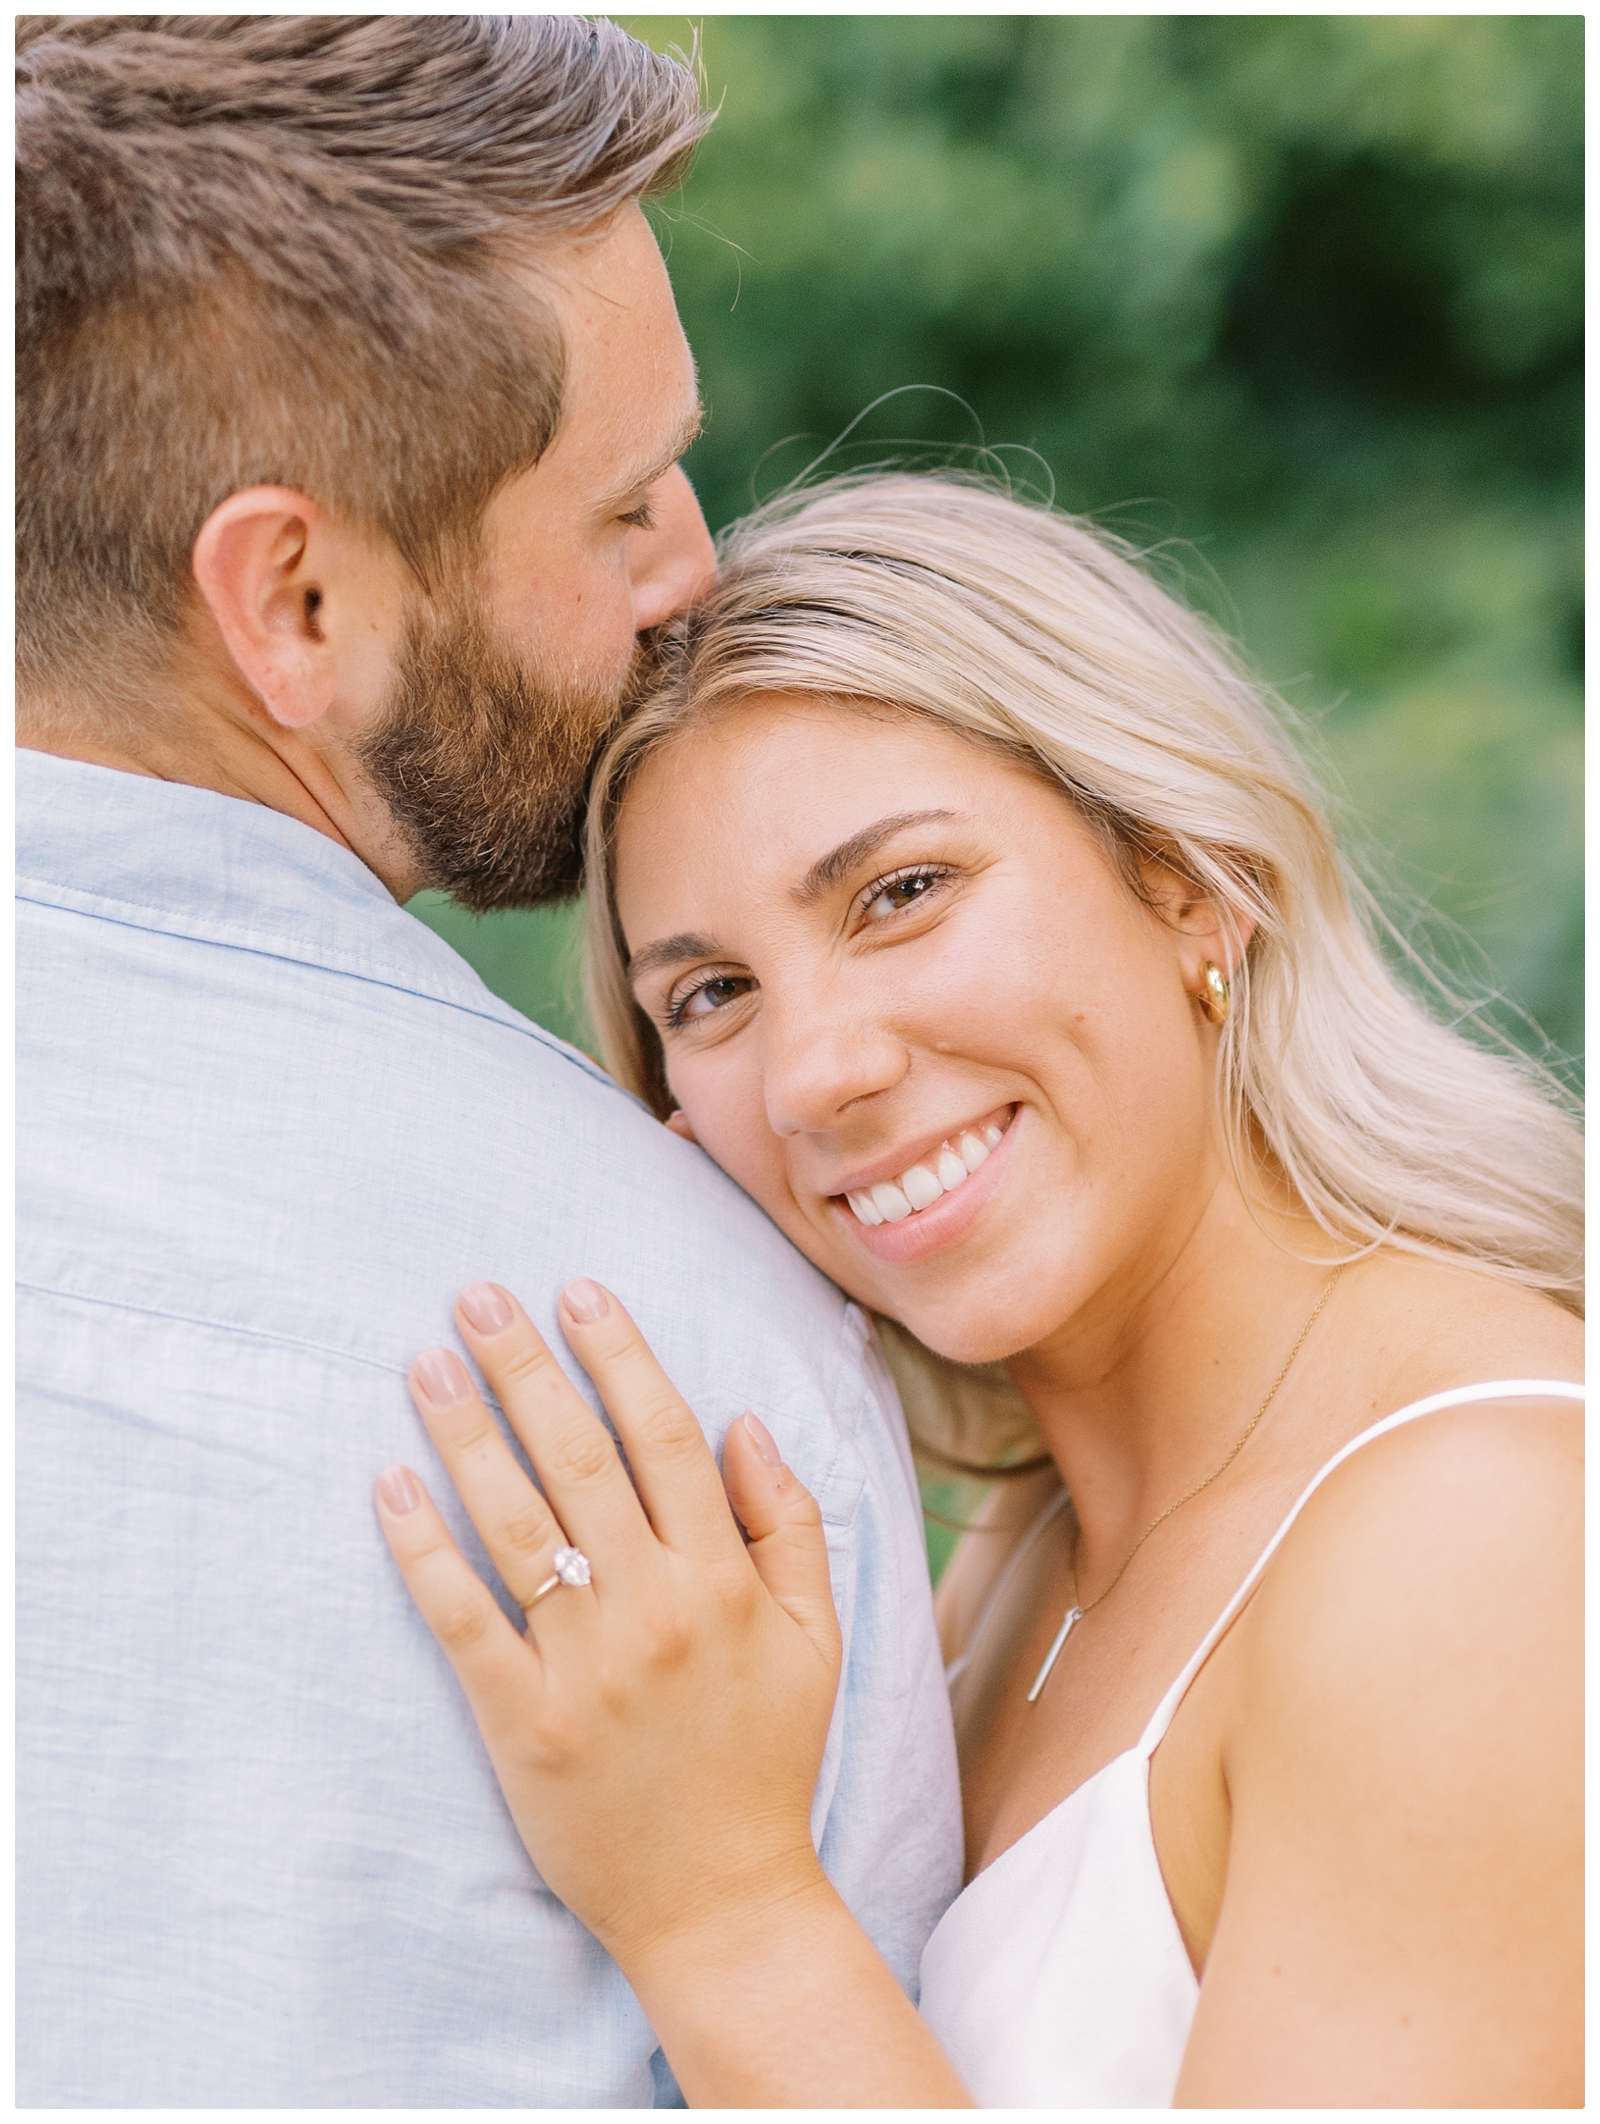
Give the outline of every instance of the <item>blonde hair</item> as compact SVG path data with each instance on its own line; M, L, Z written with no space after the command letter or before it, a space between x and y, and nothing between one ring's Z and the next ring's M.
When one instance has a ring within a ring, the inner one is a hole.
M781 692L890 708L935 720L1051 779L1101 835L1135 892L1153 859L1178 874L1219 908L1233 940L1232 1008L1219 1040L1219 1121L1238 1177L1276 1167L1342 1257L1381 1245L1489 1272L1580 1311L1582 1140L1568 1092L1506 1042L1490 1052L1432 1016L1386 965L1376 937L1397 934L1342 857L1290 733L1290 711L1247 675L1217 631L1160 587L1122 544L1095 527L957 474L854 476L781 497L724 534L717 588L666 637L664 681L616 733L597 767L588 826L586 989L607 1067L663 1117L670 1109L659 1035L632 998L613 895L614 839L622 799L642 763L676 733L754 695ZM941 1432L950 1458L963 1432L1011 1448L1029 1439L1029 1423L999 1369L950 1366L891 1327L885 1339L916 1430ZM1430 975L1453 1016L1463 1007Z

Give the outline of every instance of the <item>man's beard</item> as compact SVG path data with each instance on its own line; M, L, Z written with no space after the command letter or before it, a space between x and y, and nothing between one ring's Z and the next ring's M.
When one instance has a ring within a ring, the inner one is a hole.
M583 814L589 770L601 742L654 666L649 650L642 644L627 675L605 684L577 680L519 661L496 636L483 604L462 596L440 620L413 613L401 649L399 672L379 725L361 746L361 758L376 790L408 843L426 885L445 890L471 912L536 906L573 896L581 883Z

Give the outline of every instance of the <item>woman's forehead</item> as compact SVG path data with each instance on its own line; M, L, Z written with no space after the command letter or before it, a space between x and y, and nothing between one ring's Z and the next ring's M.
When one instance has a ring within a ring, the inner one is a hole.
M691 884L716 886L733 872L748 887L761 875L777 885L802 881L824 858L888 825L1019 822L1042 796L1051 809L1046 825L1071 828L1079 823L1075 805L1039 762L1017 759L993 740L961 730L923 712L826 697L757 696L675 733L642 764L618 814L615 875L619 909L626 927L643 902L658 906L664 893L676 901Z
M623 803L623 818L635 803L643 811L684 793L685 785L738 787L747 800L782 804L799 798L803 787L787 779L802 766L829 785L860 771L868 760L875 774L971 774L976 754L1004 770L1020 768L992 741L956 727L924 711L876 701L798 694L764 693L721 706L660 742L640 769Z

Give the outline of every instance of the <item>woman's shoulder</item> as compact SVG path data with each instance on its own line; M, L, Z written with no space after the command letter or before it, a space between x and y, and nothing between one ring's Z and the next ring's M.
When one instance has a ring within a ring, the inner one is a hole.
M1234 1727L1235 1740L1292 1771L1309 1748L1393 1758L1401 1742L1458 1751L1470 1732L1478 1748L1493 1748L1507 1719L1559 1724L1583 1615L1583 1408L1576 1400L1528 1391L1530 1380L1510 1380L1492 1397L1431 1408L1360 1445L1328 1473L1295 1521L1243 1615Z
M1227 1803L1226 1900L1234 1970L1241 1938L1252 1942L1276 1977L1288 1960L1346 1998L1430 2000L1431 2039L1421 2014L1387 2012L1401 2058L1451 2037L1433 2007L1453 1998L1456 2017L1500 2012L1509 1980L1532 1969L1535 1986L1560 1982L1581 1875L1584 1569L1581 1404L1525 1391L1532 1379L1561 1371L1536 1342L1507 1357L1512 1373L1484 1400L1433 1407L1384 1430L1339 1461L1292 1525L1243 1615L1218 1711ZM1518 1950L1485 1961L1482 1942Z
M1552 1299L1468 1264L1441 1262L1390 1252L1365 1265L1347 1333L1363 1345L1368 1423L1452 1389L1505 1380L1582 1381L1585 1337L1582 1320Z
M1365 1421L1322 1477L1289 1530L1243 1618L1251 1648L1241 1670L1254 1676L1256 1701L1297 1699L1310 1672L1326 1696L1362 1691L1370 1705L1445 1683L1464 1692L1483 1691L1490 1668L1535 1657L1581 1564L1583 1405L1571 1395L1540 1390L1578 1384L1582 1376L1581 1324L1550 1301L1475 1273L1421 1266L1390 1278L1367 1314L1370 1330L1392 1336L1392 1355Z

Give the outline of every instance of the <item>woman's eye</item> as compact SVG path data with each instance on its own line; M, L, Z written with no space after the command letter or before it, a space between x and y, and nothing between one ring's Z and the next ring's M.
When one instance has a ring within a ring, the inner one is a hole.
M930 895L943 881L946 873L924 869L906 872L878 882L863 897L863 911L869 918L880 920L903 910Z
M697 985L670 1005L667 1015L667 1024L673 1028L707 1017L740 999L755 986L749 976L714 976Z

